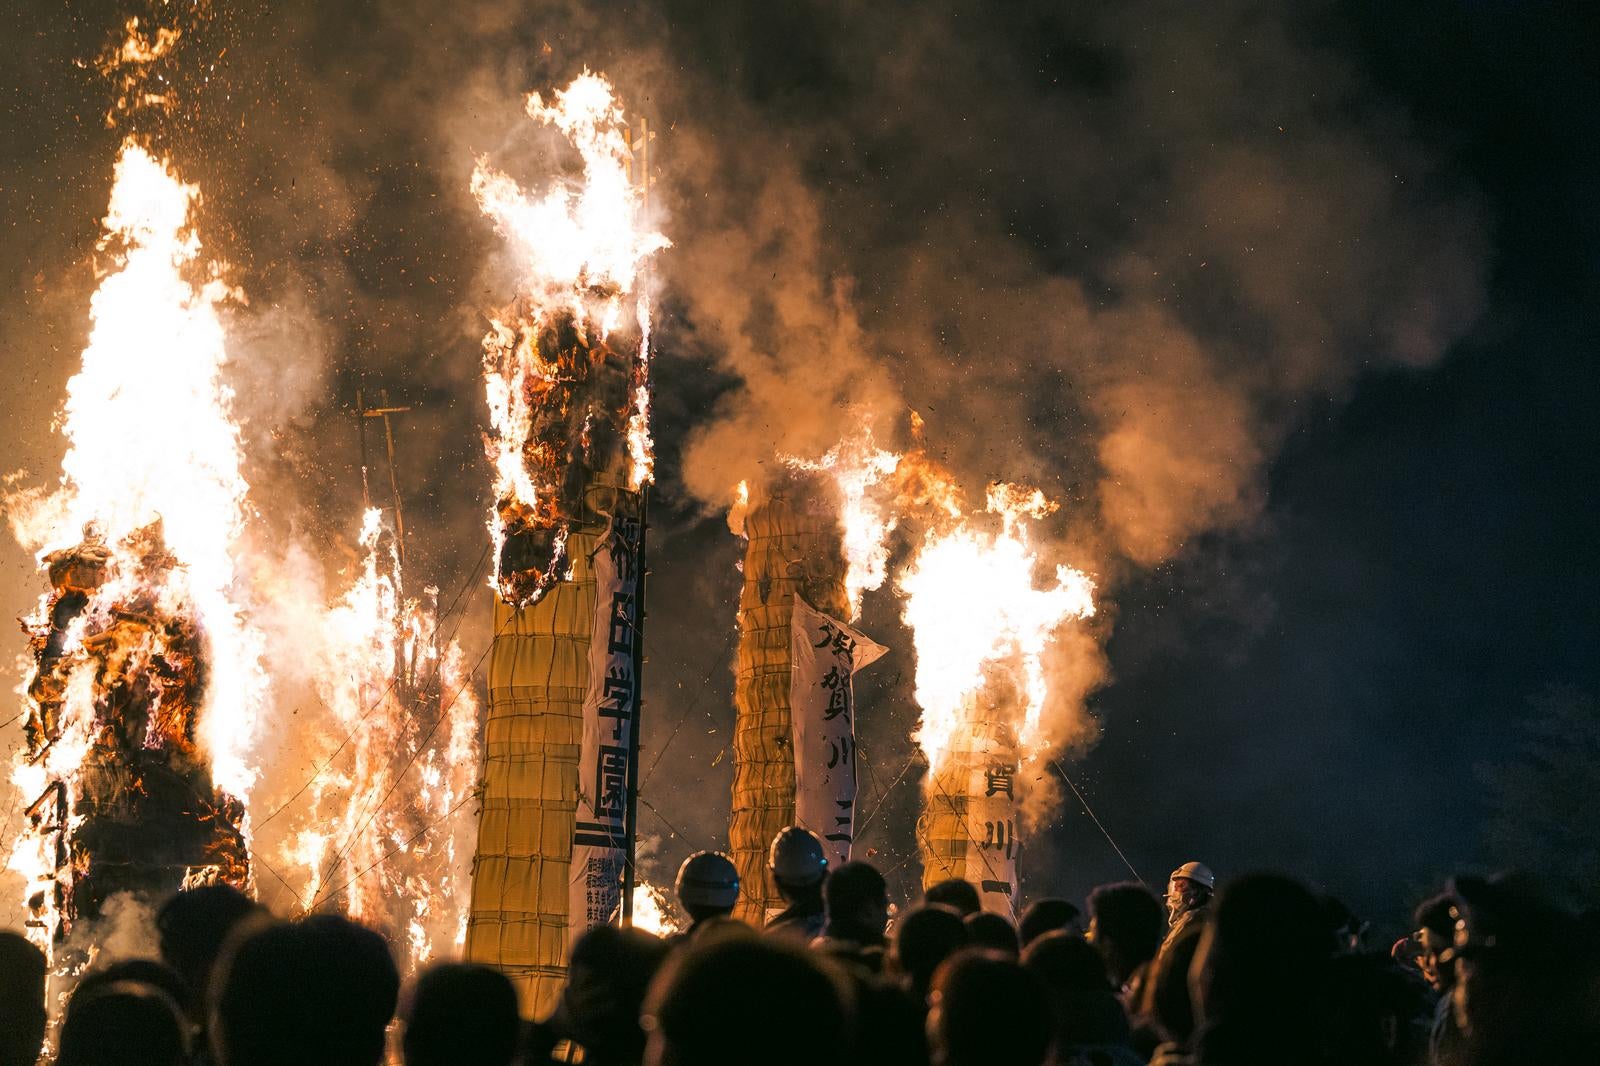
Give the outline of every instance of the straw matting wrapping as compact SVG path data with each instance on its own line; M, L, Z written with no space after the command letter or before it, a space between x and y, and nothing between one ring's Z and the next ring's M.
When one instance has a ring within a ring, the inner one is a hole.
M544 1017L553 1007L565 975L569 871L576 804L582 709L594 615L595 585L588 557L597 535L574 532L571 537L572 580L555 585L543 600L519 611L494 598L495 637L489 664L489 702L483 740L485 775L466 949L467 958L499 968L517 985L526 1016Z
M790 709L790 620L796 592L822 612L839 617L848 616L840 532L835 514L795 488L785 488L751 510L746 520L747 546L740 606L740 627L735 694L734 773L729 844L741 881L741 896L734 916L760 926L769 911L784 906L766 871L766 853L771 839L794 819L794 771Z
M466 945L466 958L499 968L518 986L524 1017L545 1017L553 1008L565 978L568 937L569 884L582 732L582 714L595 621L596 583L589 556L607 530L607 516L617 507L637 517L640 497L618 486L626 476L622 456L616 455L609 470L586 470L581 523L574 523L569 540L570 579L556 584L541 601L518 611L494 597L494 638L489 663L487 716L483 739L485 776Z

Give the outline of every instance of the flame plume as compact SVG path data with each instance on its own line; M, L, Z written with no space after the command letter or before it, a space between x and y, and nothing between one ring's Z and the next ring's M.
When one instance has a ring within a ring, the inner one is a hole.
M836 491L843 550L847 562L846 587L853 617L859 615L862 592L880 587L886 576L890 537L903 515L922 519L927 530L896 582L917 650L916 698L923 712L916 739L933 766L938 766L951 740L975 715L980 693L1006 677L1014 692L1004 713L1016 738L1027 749L1041 741L1039 725L1049 690L1042 659L1060 624L1094 615L1093 582L1086 574L1062 564L1055 567L1053 581L1040 585L1034 577L1041 564L1030 537L1030 526L1058 509L1038 490L996 481L988 487L984 512L969 516L954 478L922 451L920 417L911 416L916 447L902 454L877 447L870 428L842 441L818 460L784 459L789 467L814 473ZM748 486L740 483L729 523L742 522L748 506Z
M1070 620L1093 616L1093 582L1085 573L1060 564L1042 585L1035 579L1040 563L1029 536L1029 523L1045 517L1057 507L1036 490L998 483L988 489L985 512L930 529L896 583L904 599L903 616L913 633L917 654L915 695L923 714L914 738L937 770L955 735L975 716L979 694L1003 677L1014 693L1007 706L989 708L988 714L1005 714L1023 750L1036 751L1041 739L1040 719L1049 691L1042 659L1060 626Z
M459 648L452 642L442 647L437 630L437 590L428 589L422 602L405 597L395 543L384 535L380 510L367 511L361 534L364 562L347 594L325 615L315 646L317 691L353 750L349 771L315 780L310 815L289 844L287 859L307 873L301 906L308 909L333 900L353 918L388 931L406 947L409 966L415 970L441 951L457 952L464 938L476 810L470 803L477 776L477 710Z
M201 267L201 242L188 217L200 193L132 138L122 142L100 248L108 268L91 302L92 327L79 372L70 380L60 428L68 443L60 485L53 493L17 493L6 501L18 540L38 552L53 588L27 623L36 667L27 683L27 743L14 777L29 806L29 820L10 862L30 879L30 923L39 941L58 942L117 891L169 892L187 880L216 876L243 885L249 878L242 805L256 776L247 756L266 682L260 666L262 639L241 613L233 559L246 513L239 433L221 374L227 358L218 306L237 294L223 282L220 266Z
M547 102L538 93L529 96L525 111L535 122L558 131L581 157L582 181L562 182L538 196L481 158L470 184L481 208L511 245L522 274L516 299L493 318L485 343L484 369L491 425L488 443L496 497L488 525L496 552L495 587L505 601L520 607L535 602L568 574L567 541L572 522L584 508L584 469L607 469L618 455L629 465L628 488L635 491L651 476L652 448L648 431L649 304L635 289L646 260L671 242L643 224L641 194L631 175L632 157L624 114L604 76L585 72ZM612 343L631 300L638 337L631 344Z
M103 119L107 128L130 125L137 118L142 128L159 129L173 114L181 112L180 69L175 59L180 43L212 18L209 0L193 0L182 6L148 1L144 15L130 15L123 24L124 37L106 47L92 62L93 69L104 79L113 96Z
M815 461L791 457L784 459L790 467L820 474L836 488L838 496L838 515L846 564L845 587L851 621L860 617L863 593L880 588L887 575L888 539L899 521L882 494L901 463L902 455L877 447L870 427L843 441ZM742 490L748 507L748 487Z
M681 927L666 893L662 889L641 880L633 889L632 927L662 937L667 937L679 932Z

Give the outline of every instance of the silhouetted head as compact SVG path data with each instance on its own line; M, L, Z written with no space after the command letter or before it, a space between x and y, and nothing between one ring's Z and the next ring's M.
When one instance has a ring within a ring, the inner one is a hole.
M179 1005L161 989L138 981L97 982L75 991L69 1003L61 1029L56 1066L183 1066L187 1061L188 1049L187 1028Z
M47 964L44 954L21 934L0 930L0 1003L5 1005L0 1011L0 1066L32 1066L39 1054L46 1030L47 1014L45 1005Z
M668 944L644 930L606 925L589 929L574 945L569 962L567 981L553 1021L559 1030L581 1045L592 1061L638 1061L646 1041L639 1019L646 992L669 952ZM723 935L723 921L747 932L747 927L725 919L710 919L699 927L701 937L713 940Z
M823 842L816 834L800 826L788 826L776 834L769 847L767 868L783 899L795 904L820 902L823 882L829 874L829 864Z
M1129 1030L1126 1016L1107 975L1103 960L1094 947L1081 937L1060 930L1042 935L1022 955L1022 966L1037 978L1045 989L1051 1005L1058 1048L1087 1044L1119 1043L1126 1040Z
M650 1034L645 1063L662 1066L758 1062L766 1066L813 1066L847 1047L852 1033L853 1008L846 984L824 960L778 938L724 935L709 941L697 941L671 958L650 988L644 1011L644 1025Z
M894 967L908 980L912 994L917 1003L924 1003L931 986L933 975L939 965L966 945L966 929L960 914L952 908L939 904L920 906L897 920L893 946Z
M924 893L924 902L928 904L939 904L954 908L963 918L981 911L981 900L977 888L969 882L960 878L950 878L930 886Z
M1386 955L1359 955L1346 952L1330 960L1325 996L1327 1020L1328 1058L1335 1062L1384 1064L1408 1061L1406 1041L1408 1023L1426 1009L1422 995Z
M190 992L184 1006L196 1018L203 1014L211 971L231 931L242 921L254 915L264 915L265 911L254 901L229 884L217 883L181 891L167 900L157 912L156 926L162 960L181 976Z
M1034 940L1046 933L1059 930L1080 935L1084 932L1081 923L1081 913L1079 908L1068 900L1057 898L1045 898L1031 902L1024 911L1017 928L1020 944L1024 949Z
M870 942L880 942L889 919L886 882L880 872L868 862L851 861L841 865L830 874L823 886L825 908L829 935L841 935Z
M1323 921L1336 954L1355 954L1361 952L1365 935L1370 923L1359 918L1349 907L1336 897L1324 894L1319 899L1319 907L1323 916Z
M188 987L176 970L157 960L136 958L118 961L101 968L88 971L78 981L73 990L73 997L86 997L93 990L99 987L122 982L132 982L152 987L162 992L181 1007L186 1003L190 994Z
M1317 897L1294 880L1271 874L1251 874L1229 883L1218 896L1210 923L1202 937L1189 978L1198 1021L1205 1023L1226 1019L1261 1030L1268 1026L1294 1026L1320 991L1333 947Z
M981 911L964 919L968 945L995 951L1014 959L1020 955L1020 946L1017 931L1010 921L1002 915Z
M214 979L211 1031L212 1044L221 1066L376 1066L384 1054L385 1030L395 1012L400 977L382 936L340 916L317 915L292 923L263 922L239 928L219 959Z
M1216 889L1216 878L1210 868L1201 863L1190 861L1175 869L1169 877L1164 903L1169 923L1175 924L1185 915L1208 906Z
M402 1008L404 1061L407 1066L507 1066L517 1053L521 1029L516 992L510 981L501 973L486 966L468 963L439 963L423 971L409 991Z
M1099 953L1085 939L1065 932L1057 931L1041 937L1025 951L1022 961L1023 967L1036 976L1048 987L1075 994L1092 995L1114 995L1116 990L1111 985Z
M1090 926L1087 936L1100 953L1114 982L1119 986L1125 984L1137 968L1154 957L1164 937L1167 925L1162 903L1144 886L1134 882L1122 882L1097 887L1089 896Z
M939 967L931 989L927 1025L932 1061L938 1066L1037 1066L1044 1062L1052 1043L1052 1019L1045 992L1039 980L1014 961L990 951L967 949L957 953Z
M1545 1062L1592 1061L1600 1035L1600 953L1577 918L1547 899L1532 880L1511 874L1492 878L1458 877L1451 884L1459 918L1454 939L1456 970L1453 992L1454 1012L1476 1062Z
M925 1008L908 995L904 988L876 977L859 968L845 967L845 975L849 979L856 1015L852 1045L846 1053L835 1056L818 1056L820 1061L836 1061L842 1066L930 1066L925 1027Z

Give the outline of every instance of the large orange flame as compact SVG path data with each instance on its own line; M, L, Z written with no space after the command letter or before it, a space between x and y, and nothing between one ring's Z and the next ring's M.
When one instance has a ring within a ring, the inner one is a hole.
M903 598L903 616L912 631L917 653L915 696L923 712L915 737L934 769L939 768L953 738L975 713L1006 715L1024 753L1039 751L1040 717L1050 692L1043 660L1061 624L1093 615L1093 582L1086 574L1060 563L1041 581L1041 561L1031 542L1030 525L1056 508L1040 491L996 483L988 489L985 512L930 527L896 584ZM1016 696L1006 701L980 701L977 696L999 677Z

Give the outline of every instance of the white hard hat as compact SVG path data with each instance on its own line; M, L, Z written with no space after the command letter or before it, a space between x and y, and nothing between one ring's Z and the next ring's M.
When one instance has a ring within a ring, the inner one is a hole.
M774 838L769 849L768 865L775 879L788 885L804 886L820 882L827 871L828 863L823 843L816 834L800 826L790 826L781 830Z
M1170 879L1184 879L1191 880L1209 890L1215 890L1215 876L1211 870L1202 863L1192 861L1186 863L1179 867L1171 874Z
M675 892L680 902L686 907L732 908L737 901L740 884L736 868L728 856L716 851L700 851L689 856L680 867L675 884Z

